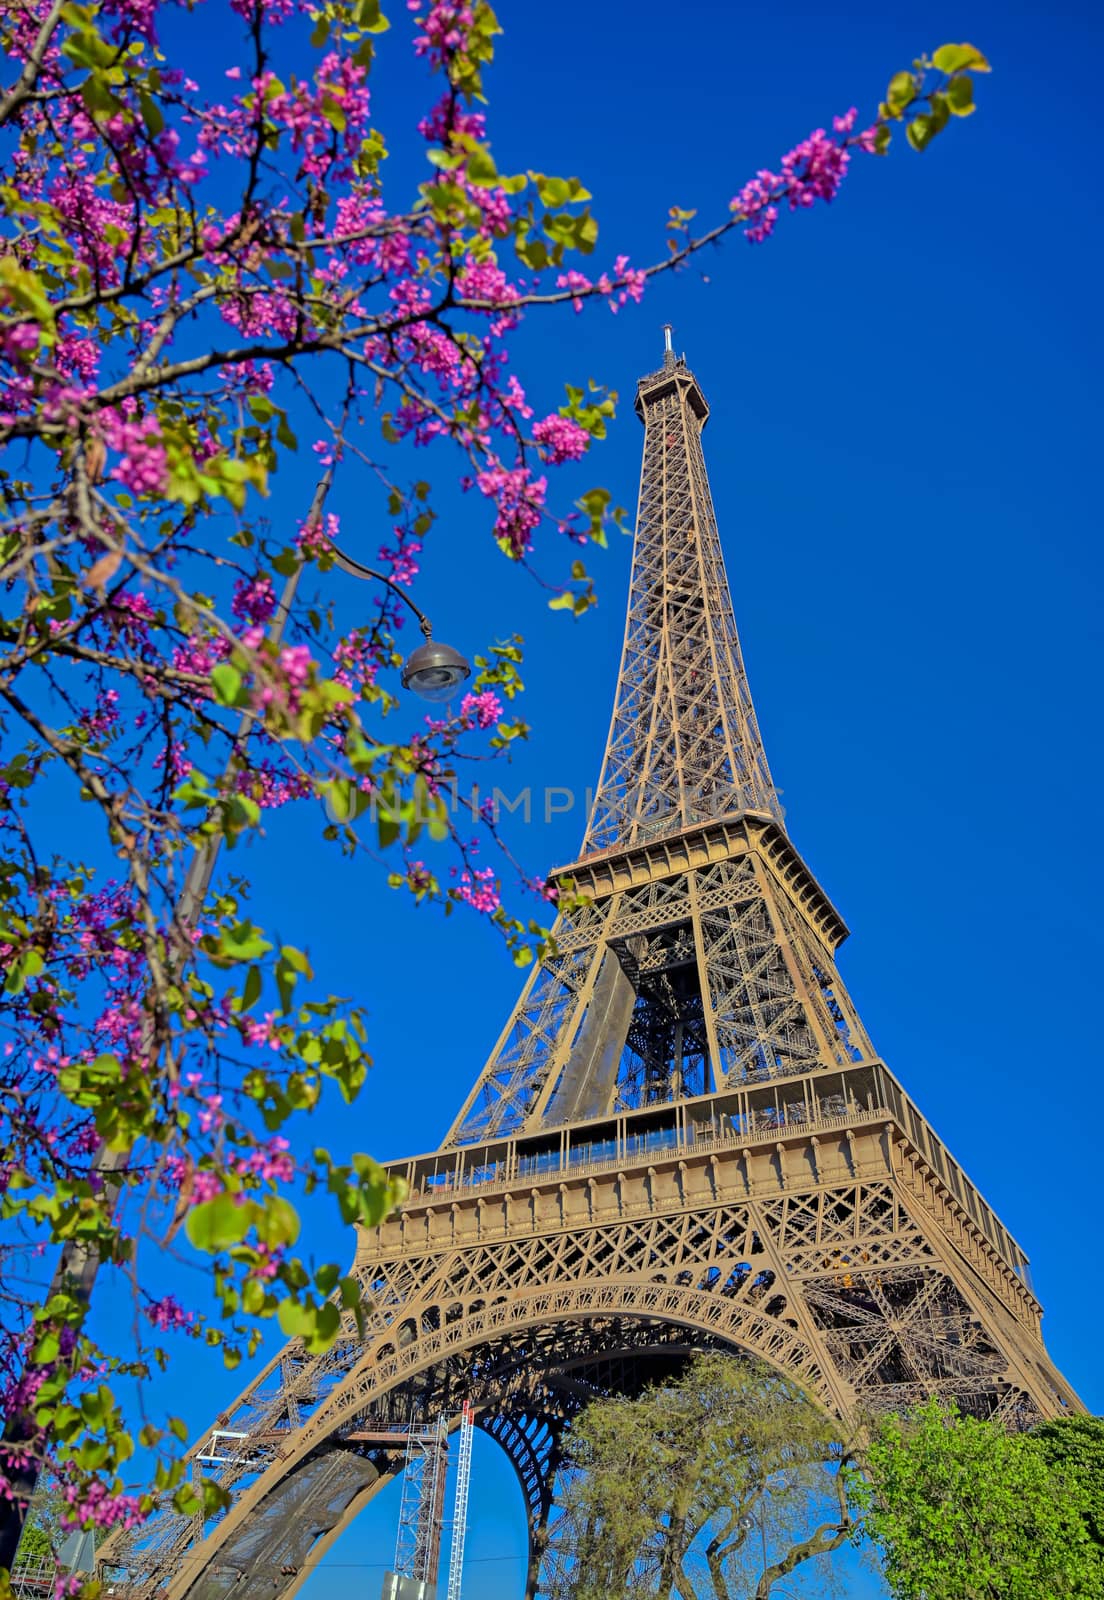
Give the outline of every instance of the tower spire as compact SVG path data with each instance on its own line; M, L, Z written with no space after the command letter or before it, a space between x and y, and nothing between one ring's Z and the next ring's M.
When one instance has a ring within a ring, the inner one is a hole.
M695 379L673 349L671 324L665 324L664 367L639 380L635 408L645 427L638 513L625 640L605 758L582 855L647 841L715 817L749 810L782 815L760 735L741 654L701 443L709 408Z

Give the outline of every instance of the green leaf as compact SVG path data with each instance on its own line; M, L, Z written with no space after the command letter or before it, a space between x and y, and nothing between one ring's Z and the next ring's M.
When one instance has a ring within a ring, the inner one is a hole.
M906 131L908 141L915 150L920 151L924 150L938 131L933 118L927 114L918 114L908 125Z
M60 1354L60 1342L59 1335L54 1331L48 1331L37 1340L32 1349L31 1358L33 1363L44 1366L52 1363L57 1360Z
M242 688L242 677L239 671L227 662L216 665L211 672L211 680L216 699L221 705L234 706L238 704Z
M61 53L78 65L93 69L113 66L119 52L103 38L91 24L86 24L76 30L62 44Z
M913 74L905 70L894 75L889 84L886 95L886 102L891 115L898 116L916 97L916 83Z
M201 942L202 948L220 965L255 961L275 948L251 922L246 921L232 925L223 926L216 935L208 935Z
M300 1218L294 1206L282 1196L268 1196L263 1203L263 1214L257 1218L257 1234L264 1244L279 1246L294 1244L298 1238L301 1228Z
M262 991L262 975L260 970L257 966L253 966L248 970L241 998L240 1011L249 1011L259 998Z
M185 1484L175 1494L173 1498L173 1507L182 1517L195 1517L201 1509L201 1501L190 1484Z
M244 1283L241 1290L242 1308L245 1313L252 1316L260 1315L263 1311L266 1297L263 1285L255 1278L249 1278Z
M468 154L465 171L469 182L479 187L492 187L497 185L499 176L493 159L485 146L475 144Z
M165 126L164 116L158 103L146 92L139 91L139 104L143 120L150 134L155 137L163 131Z
M331 95L324 95L320 108L324 117L336 131L340 133L344 132L347 126L347 118L339 100Z
M254 1219L254 1206L248 1202L239 1204L229 1193L222 1193L209 1201L203 1202L191 1208L186 1218L185 1229L187 1236L194 1247L208 1253L215 1254L240 1242L246 1235Z
M331 1346L340 1328L340 1313L337 1307L328 1301L317 1307L312 1304L302 1304L290 1298L280 1302L277 1315L280 1326L288 1337L301 1339L310 1354L322 1353Z
M4 992L11 994L21 993L28 979L39 975L44 969L44 960L41 952L35 946L29 946L14 961L9 971Z
M546 207L557 207L567 204L584 202L591 199L592 195L576 178L566 179L531 172L530 177L535 184L541 201Z
M353 820L368 810L371 803L370 796L355 783L348 779L339 778L319 786L324 796L329 811L334 820L343 823Z
M373 1159L361 1153L355 1153L352 1159L358 1179L358 1192L357 1201L361 1220L365 1226L373 1227L379 1224L389 1215L397 1200L396 1190L384 1168Z
M952 74L962 70L990 72L991 67L986 57L971 44L945 44L935 51L932 60L936 69L947 74Z
M357 26L364 31L370 33L379 33L387 30L390 26L388 19L381 13L379 0L359 0L355 15Z
M957 116L966 116L972 114L975 109L972 79L964 74L950 78L945 91L945 98L951 113Z

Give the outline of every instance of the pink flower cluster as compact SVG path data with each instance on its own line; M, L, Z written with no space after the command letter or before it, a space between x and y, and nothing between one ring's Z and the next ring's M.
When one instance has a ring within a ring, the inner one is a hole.
M142 1520L139 1500L136 1496L112 1493L100 1479L65 1484L60 1493L64 1503L60 1517L61 1527L67 1532L84 1528L133 1527Z
M581 458L589 447L590 435L573 419L554 414L533 425L533 437L543 448L547 459L554 465Z
M256 627L267 622L275 609L276 599L270 575L263 571L252 579L240 579L236 582L231 603L232 615Z
M472 872L464 871L461 875L456 893L459 899L470 905L476 910L485 914L491 914L499 908L501 901L496 882L494 868L482 868Z
M295 1174L294 1163L289 1153L289 1140L280 1136L275 1136L265 1143L257 1146L246 1155L237 1158L234 1164L235 1170L244 1175L248 1175L273 1184L291 1182Z
M29 359L37 349L40 336L39 324L33 322L11 323L0 330L0 359L19 361ZM0 307L4 303L0 299Z
M144 1308L146 1317L154 1327L162 1331L187 1328L194 1322L194 1313L185 1310L171 1294L156 1300L149 1301Z
M238 790L255 801L263 810L279 808L295 800L309 797L314 791L310 776L290 766L277 765L262 758L255 758L248 770L239 775Z
M476 694L470 693L464 696L460 708L460 721L467 726L473 726L484 730L494 725L502 717L502 706L496 695L489 690Z
M643 296L647 277L643 270L629 269L629 256L621 255L616 258L612 274L602 274L595 285L608 298L607 303L614 314L630 300L638 304Z
M266 117L290 131L292 147L301 158L300 175L331 182L353 176L353 164L368 126L370 103L365 67L348 58L332 52L325 56L308 81L300 82L288 91L278 86L273 73L265 72L253 81L254 92L264 103Z
M414 860L407 863L405 875L405 881L416 896L420 897L429 891L433 884L433 876L422 860Z
M547 480L542 477L534 479L526 466L508 469L496 463L476 475L476 482L481 492L496 502L495 535L504 550L513 558L520 558L532 548L532 533L539 523L545 502Z
M334 514L330 513L307 524L301 524L295 540L296 546L300 552L317 555L326 551L337 540L340 530L339 518Z
M378 553L378 559L389 571L391 577L400 584L405 586L411 584L420 570L418 560L422 547L421 542L416 539L409 537L403 528L395 528L397 539L395 546L380 546Z
M473 7L462 0L435 0L424 17L417 18L422 31L415 39L415 53L428 56L434 65L440 65L450 56L462 49L474 20ZM422 0L408 0L408 9L415 13L419 10Z
M466 264L457 275L457 287L464 302L483 302L480 308L489 312L493 318L490 325L491 336L498 338L519 324L520 314L509 309L517 303L518 291L494 261L473 261ZM503 232L504 228L491 226L486 204L482 201L489 191L477 187L471 192L485 214L484 231Z
M86 709L81 715L81 726L91 740L98 741L106 738L119 721L118 705L120 698L119 691L113 688L105 689L101 687L97 690L94 709Z
M629 268L629 256L620 255L616 259L611 273L604 273L594 282L578 269L571 269L558 275L556 279L556 287L567 290L572 296L573 309L577 312L581 311L584 297L594 291L606 296L609 307L614 314L630 300L638 304L642 298L646 284L646 273L642 270Z
M291 646L283 649L280 654L280 665L289 684L300 690L308 682L313 663L310 651L306 646Z
M110 475L136 495L162 496L168 486L168 469L159 423L156 417L150 416L137 420L126 417L115 411L104 411L103 416L103 436L109 448L121 452L121 458Z
M866 152L873 152L876 146L877 124L852 137L858 111L853 107L844 114L833 117L834 139L823 129L817 129L783 157L780 174L762 168L730 202L730 208L747 219L746 238L758 243L771 235L778 218L778 204L787 199L791 210L810 207L819 199L829 203L836 196L848 168L850 159L848 146L852 144Z
M850 159L847 149L828 136L824 129L817 129L784 157L782 163L782 181L792 210L813 205L818 198L828 203L834 198L846 173Z

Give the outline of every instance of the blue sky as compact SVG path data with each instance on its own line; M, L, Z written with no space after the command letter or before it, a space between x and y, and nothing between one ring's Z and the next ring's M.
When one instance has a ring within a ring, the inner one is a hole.
M1093 1410L1104 1410L1097 1332L1104 1307L1097 1273L1100 926L1100 607L1098 122L1101 13L1089 5L962 4L852 1L845 16L789 0L753 5L610 0L601 8L501 5L505 34L488 88L498 166L579 175L595 193L601 265L624 249L640 265L662 254L665 211L673 202L717 218L746 178L852 102L872 115L890 74L947 39L975 42L994 62L974 119L950 128L922 158L901 146L885 161L859 160L832 208L788 220L764 247L734 241L616 317L600 308L530 320L518 343L519 372L540 408L558 404L563 382L597 378L622 391L612 435L577 482L602 482L632 508L642 439L630 405L635 377L656 365L667 319L713 407L705 448L754 698L793 838L853 930L840 967L877 1046L1032 1259L1050 1352ZM377 1066L354 1114L322 1113L315 1141L390 1156L434 1147L492 1046L518 990L518 975L475 916L445 924L390 894L371 862L343 863L311 841L306 813L286 812L249 856L258 916L307 946L326 985L369 1005ZM441 635L469 651L516 631L526 635L530 741L501 785L585 789L598 775L621 640L630 543L592 554L601 605L577 624L547 609L545 594L490 547L482 505L443 490L418 593ZM521 1498L496 1447L478 1439L466 1600L517 1600L524 1568ZM375 1592L394 1545L395 1491L373 1505L304 1589L307 1600ZM374 105L402 175L410 126L425 104L422 70L408 61L406 16L394 5L396 29L383 40ZM573 857L584 823L578 812L513 830L513 843L532 873ZM351 553L372 559L384 518L350 478L335 497ZM188 1421L199 1428L233 1396L241 1378L204 1365L188 1398ZM279 494L272 516L300 516L310 492L307 465ZM562 574L565 553L549 547L543 570ZM351 617L359 598L342 588L338 604Z

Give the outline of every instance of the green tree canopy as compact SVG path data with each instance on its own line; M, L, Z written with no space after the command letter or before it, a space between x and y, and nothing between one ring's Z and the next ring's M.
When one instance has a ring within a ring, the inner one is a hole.
M613 1594L732 1600L766 1600L778 1582L808 1562L820 1563L854 1534L837 1426L800 1390L761 1364L717 1354L696 1358L679 1379L648 1389L637 1399L610 1398L592 1402L572 1426L568 1457L576 1470L564 1497L565 1518L574 1542L573 1600L597 1600Z
M1089 1536L1104 1558L1104 1417L1077 1416L1056 1419L1036 1427L1032 1436L1038 1443L1052 1469L1072 1484L1081 1501Z
M1012 1434L994 1422L974 1419L933 1401L906 1420L892 1416L884 1421L864 1455L865 1480L853 1479L853 1504L865 1517L865 1530L881 1549L887 1582L895 1600L1062 1600L1066 1597L1100 1597L1104 1592L1104 1559L1089 1534L1090 1476L1069 1468L1074 1449L1061 1460L1064 1439L1081 1444L1081 1436Z

